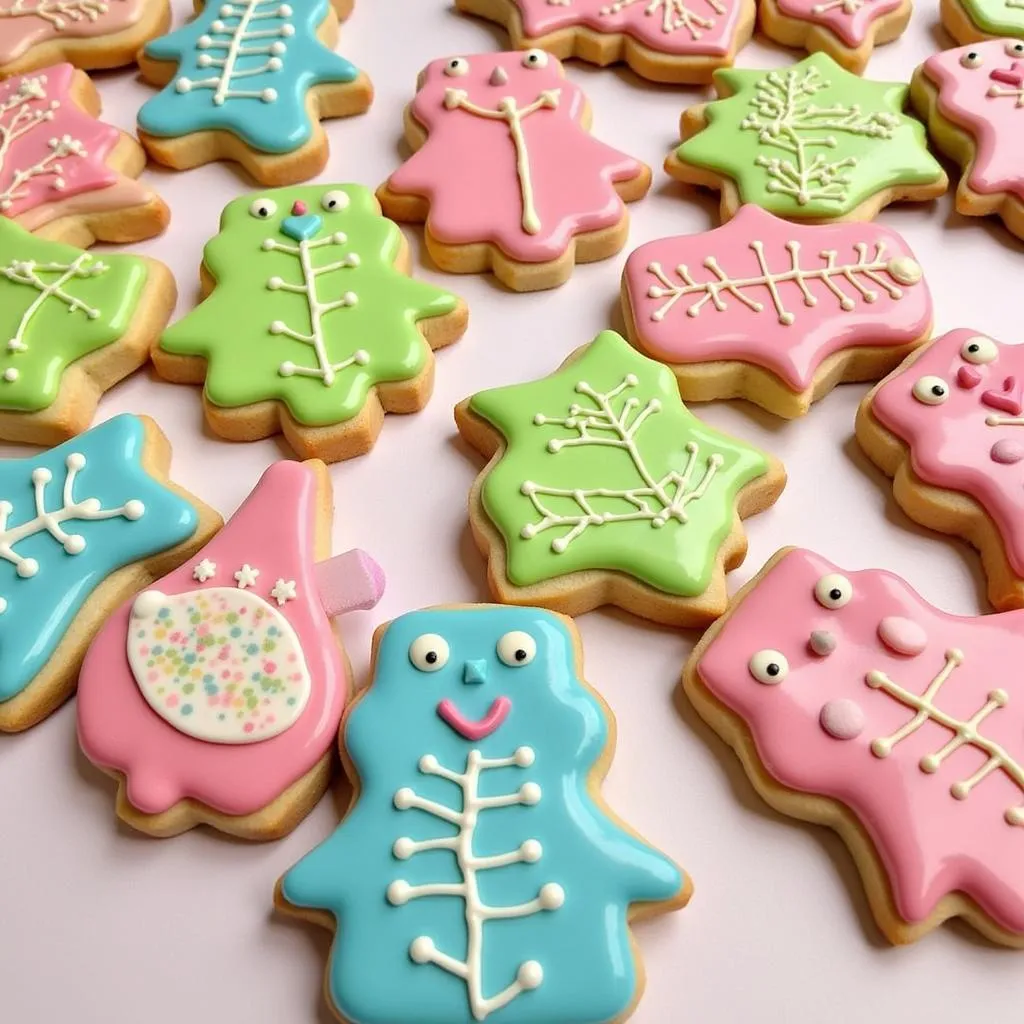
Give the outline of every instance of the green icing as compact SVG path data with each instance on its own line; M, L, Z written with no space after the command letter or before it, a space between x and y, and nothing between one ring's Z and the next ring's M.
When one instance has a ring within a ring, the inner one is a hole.
M706 427L683 406L672 371L637 352L615 332L605 331L564 368L539 381L482 392L471 398L470 409L490 423L507 439L506 451L484 480L482 495L485 512L505 538L508 580L524 587L581 570L618 570L672 595L695 596L707 590L719 548L732 529L736 496L743 486L767 472L769 464L764 453Z
M213 291L198 307L163 333L159 348L168 353L201 357L208 361L205 394L214 405L232 408L269 400L282 401L296 421L308 426L337 425L359 414L373 385L414 379L425 368L428 350L416 322L451 312L458 304L457 297L406 275L393 265L403 239L396 225L380 215L374 195L365 187L320 185L272 190L241 197L224 208L219 233L204 249L204 265L217 283ZM261 217L256 208L269 200L275 210ZM306 204L306 214L292 214L295 202ZM318 351L314 338L318 325L323 347Z
M74 247L37 238L8 219L0 216L0 409L31 413L47 408L58 398L63 372L73 361L119 340L127 330L147 278L146 264L136 257L113 255L94 256Z
M961 5L972 22L984 32L993 35L1002 35L1017 36L1024 33L1024 0L960 0Z
M832 218L848 213L877 192L892 186L930 184L942 175L941 167L927 151L923 125L902 113L908 90L906 85L868 81L846 71L824 53L816 53L789 68L772 71L727 69L715 72L715 84L722 98L706 105L707 126L675 150L680 161L716 172L735 181L742 202L754 203L781 217Z

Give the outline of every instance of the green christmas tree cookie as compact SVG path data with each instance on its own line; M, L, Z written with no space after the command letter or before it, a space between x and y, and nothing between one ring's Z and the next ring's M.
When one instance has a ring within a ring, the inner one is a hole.
M396 225L383 217L372 193L359 185L289 187L241 197L224 208L219 233L205 248L202 269L205 298L197 308L166 330L152 357L159 372L172 382L205 383L203 401L207 420L215 433L233 440L253 440L282 432L300 457L336 461L366 453L377 439L385 412L415 412L426 404L433 386L433 350L456 341L464 331L469 314L457 297L407 276L408 246Z

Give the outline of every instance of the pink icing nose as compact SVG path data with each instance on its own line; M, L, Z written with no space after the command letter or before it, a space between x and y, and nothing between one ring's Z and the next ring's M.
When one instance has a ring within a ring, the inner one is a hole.
M981 381L981 373L975 367L967 365L963 365L958 369L957 376L957 382L960 387L966 390L969 390L977 386Z
M990 457L994 462L1007 465L1014 464L1024 459L1024 446L1017 442L1007 439L1001 439L994 444L990 451Z
M851 740L860 735L865 726L865 716L861 707L852 700L844 698L830 700L821 709L819 719L821 726L830 736L840 740Z
M910 656L917 655L923 651L927 643L927 636L923 627L909 619L897 616L886 616L880 622L878 628L878 634L883 644L895 653Z
M305 215L308 209L306 203L300 200L296 200L293 204L291 214L298 216Z

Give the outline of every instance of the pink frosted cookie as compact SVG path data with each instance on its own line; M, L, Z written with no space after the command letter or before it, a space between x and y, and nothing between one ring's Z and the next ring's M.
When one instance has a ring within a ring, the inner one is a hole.
M159 234L169 223L169 209L157 195L135 180L147 162L142 148L131 136L97 119L101 109L100 96L86 74L65 63L0 81L0 214L42 237L87 248L95 242L130 243Z
M803 48L811 52L824 51L845 68L858 74L864 71L875 46L896 40L908 26L913 7L912 0L760 0L760 23L765 35L782 45Z
M225 528L191 560L124 605L109 620L88 651L79 682L78 728L81 747L90 760L119 780L117 815L134 827L157 837L174 836L202 822L245 839L270 839L286 834L302 820L327 788L336 733L349 688L349 669L329 620L354 609L373 607L384 589L380 567L360 551L329 557L332 510L330 480L322 462L275 462Z
M748 203L725 225L707 232L663 239L640 246L627 260L622 279L624 316L631 342L647 354L672 366L685 402L743 397L786 419L799 416L840 382L880 379L930 335L933 303L919 264L905 241L895 232L873 223L796 225Z
M414 153L376 193L387 218L424 223L428 253L442 269L458 274L491 271L511 289L523 292L555 287L568 280L574 264L607 258L622 249L628 232L628 214L623 203L641 198L651 185L648 166L598 141L589 133L590 109L582 90L566 79L560 61L537 49L521 53L484 54L435 60L420 75L418 92L406 112L406 138Z
M920 116L927 121L929 135L939 150L956 160L964 170L956 194L956 209L965 216L999 215L1012 233L1024 239L1024 114L1024 40L996 39L938 53L919 66L912 79L911 99Z
M0 0L0 77L41 68L58 61L66 60L83 69L113 68L134 63L136 52L145 42L166 30L170 20L169 0Z
M459 10L483 17L505 26L516 49L539 47L562 59L576 57L601 66L624 61L638 74L653 81L673 83L707 83L717 68L730 66L752 34L756 13L754 0L563 0L455 0Z
M961 916L992 941L1024 948L1024 694L1014 667L1024 658L1024 611L977 617L948 615L931 606L897 576L878 570L847 572L808 550L786 549L775 555L698 644L684 670L683 687L701 715L736 751L760 796L785 815L833 827L849 846L860 871L875 919L890 942L913 942L949 918Z
M894 480L894 497L911 519L933 529L965 538L980 551L988 580L990 601L999 610L1024 606L1024 447L1024 406L1024 345L1004 345L969 329L959 329L947 333L913 355L866 396L857 415L857 438L869 457Z

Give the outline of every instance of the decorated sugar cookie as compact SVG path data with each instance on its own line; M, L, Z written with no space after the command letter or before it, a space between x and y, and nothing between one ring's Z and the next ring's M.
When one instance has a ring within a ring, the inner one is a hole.
M891 943L911 943L952 917L962 917L992 941L1024 948L1024 713L1024 691L1015 668L1024 654L1024 611L976 617L948 615L927 603L901 579L880 569L850 572L807 550L781 550L734 600L726 614L704 635L684 669L683 688L703 718L735 749L756 789L777 811L834 828L852 850L877 923Z
M918 68L913 78L911 95L916 109L927 122L929 133L939 150L956 160L964 168L956 194L957 211L967 216L999 215L1012 233L1024 239L1024 169L1019 131L1024 122L1024 40L1002 39L973 44L934 55Z
M959 329L947 333L916 353L880 384L862 401L857 420L857 438L871 459L894 480L894 497L912 519L940 532L961 536L981 551L992 604L999 610L1024 606L1024 388L1024 346L1002 344L973 330Z
M330 480L323 463L275 462L225 528L201 551L117 610L92 644L82 669L78 705L79 740L88 758L119 780L117 814L127 823L154 836L172 836L201 823L247 839L274 839L295 827L322 796L329 781L332 749L349 685L348 664L329 620L353 609L373 607L383 590L383 574L370 557L356 550L330 559L332 508Z
M754 203L776 215L800 221L872 220L879 210L893 201L925 201L941 195L949 184L944 171L927 150L923 125L902 113L909 89L905 85L864 80L843 69L826 53L814 53L799 63L779 70L722 70L714 75L719 99L685 110L681 123L682 142L665 162L666 171L680 181L721 191L721 219L728 220L743 203Z
M196 1L201 11L189 24L148 43L138 58L145 79L164 88L158 96L147 101L138 112L139 138L152 158L179 171L222 158L240 163L257 181L271 186L292 184L315 176L327 165L328 145L320 120L364 113L372 101L372 88L366 75L333 51L338 35L338 20L351 11L351 0L233 0L227 3Z
M1024 0L940 0L940 15L943 26L960 45L995 38L1024 36Z
M146 239L165 229L170 211L159 197L134 179L145 166L145 153L132 137L98 120L101 98L87 76L66 63L0 81L0 214L43 237L87 247L98 241L125 243Z
M490 461L474 485L470 499L470 521L477 544L488 559L488 579L493 594L504 603L541 605L572 616L609 602L656 621L688 626L707 624L726 607L725 572L743 562L747 544L740 520L772 506L786 482L782 465L771 456L705 426L683 406L672 371L635 351L620 335L607 331L573 354L557 372L540 380L479 393L456 407L456 420L463 437Z
M600 142L589 133L590 110L582 91L565 77L561 63L540 49L521 53L484 54L433 61L420 75L418 93L406 113L406 140L415 152L376 193L386 215L400 221L425 222L425 241L432 259L444 270L458 274L491 271L507 286L520 292L555 287L567 281L575 263L605 259L623 247L629 226L624 202L640 199L650 187L650 169L644 164Z
M224 209L220 233L205 248L201 277L208 297L192 312L166 330L152 356L159 373L173 381L205 384L203 399L207 419L214 432L234 440L251 440L282 432L299 455L334 461L361 454L372 448L387 412L413 413L427 404L433 385L433 350L458 340L467 325L467 307L455 296L408 277L408 246L398 226L381 216L372 192L358 185L321 185L277 190L240 197Z
M148 40L166 30L170 20L168 0L0 0L0 77L32 71L65 60L80 68L89 69L111 68L134 63L138 49Z
M726 225L706 232L663 239L642 245L627 259L622 282L624 315L630 339L641 351L668 364L676 373L683 400L702 401L742 397L788 419L800 415L841 381L879 380L930 335L932 301L919 264L906 242L893 231L874 224L799 225L780 219L754 205L744 205Z
M53 711L73 693L85 649L112 609L156 577L194 554L221 523L218 515L168 479L171 451L166 438L152 420L122 414L53 449L33 457L0 461L0 732L15 732L30 728Z
M912 0L761 0L760 23L767 37L783 45L824 52L849 71L860 74L864 71L876 45L889 42L899 37L908 25L913 7Z
M500 23L509 31L515 49L540 48L560 58L578 57L601 66L624 61L638 74L650 80L673 83L709 82L714 69L731 65L739 49L750 39L755 21L755 0L544 0L456 0L458 9Z
M0 439L53 445L88 428L102 393L147 361L151 344L165 324L175 303L176 287L167 267L147 257L112 254L93 255L71 246L37 238L7 218L0 216Z
M579 636L569 620L538 609L465 606L412 612L380 628L375 636L373 681L344 719L340 745L353 789L352 805L336 832L283 876L275 892L278 907L337 930L324 989L333 1012L349 1024L459 1024L542 1021L589 1024L626 1020L642 995L643 975L632 923L685 905L693 888L688 877L607 810L599 790L614 749L614 721L608 708L583 679Z

